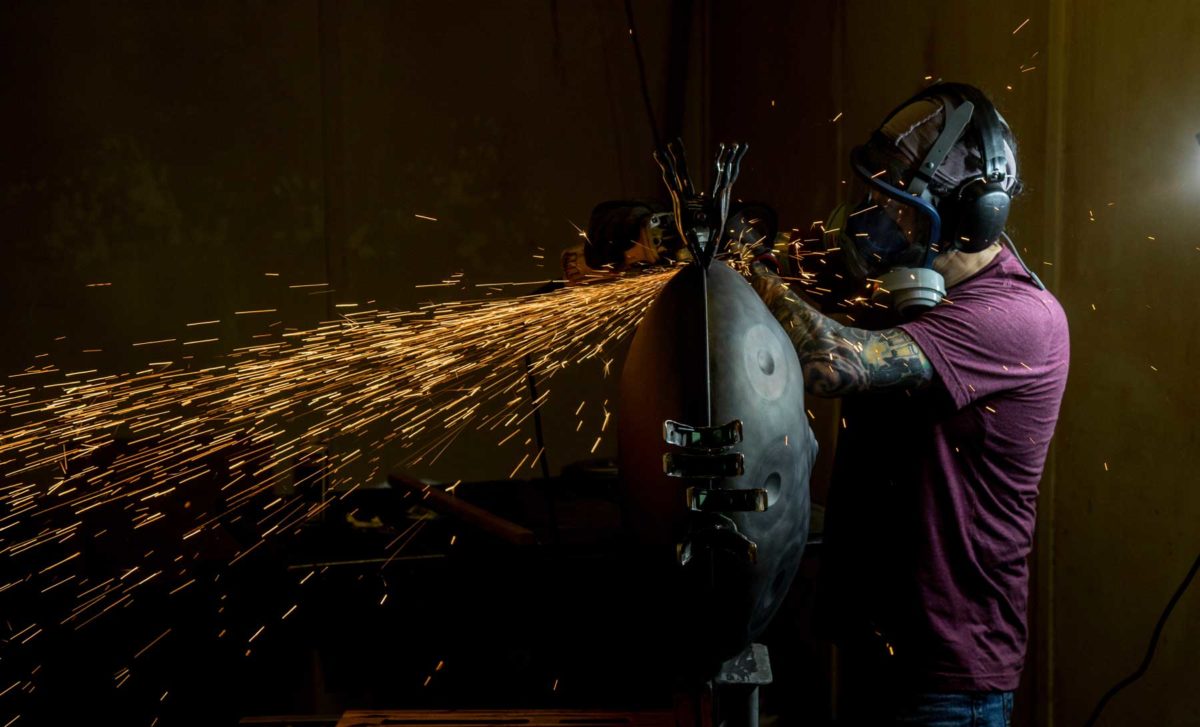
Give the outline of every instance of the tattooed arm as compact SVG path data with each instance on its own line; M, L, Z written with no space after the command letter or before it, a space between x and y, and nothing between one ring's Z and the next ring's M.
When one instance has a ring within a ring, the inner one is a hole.
M807 391L814 395L828 397L873 390L920 388L929 384L933 376L932 365L911 337L901 329L896 328L874 331L845 326L822 314L795 294L781 279L760 263L752 265L751 283L790 338L800 359Z

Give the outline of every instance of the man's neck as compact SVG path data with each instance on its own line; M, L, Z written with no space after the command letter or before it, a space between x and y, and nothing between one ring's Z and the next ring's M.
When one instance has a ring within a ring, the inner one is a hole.
M981 251L972 253L955 250L942 254L936 257L933 264L933 269L942 275L947 289L967 280L976 275L995 259L1002 249L1001 243L997 242Z

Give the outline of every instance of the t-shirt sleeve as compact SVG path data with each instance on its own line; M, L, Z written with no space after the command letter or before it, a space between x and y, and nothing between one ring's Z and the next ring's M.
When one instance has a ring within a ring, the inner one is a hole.
M1016 292L1010 287L998 283L946 298L943 303L898 327L910 335L930 361L959 409L1000 392L1018 388L1044 374L1048 335L1053 335L1052 315L1036 296Z

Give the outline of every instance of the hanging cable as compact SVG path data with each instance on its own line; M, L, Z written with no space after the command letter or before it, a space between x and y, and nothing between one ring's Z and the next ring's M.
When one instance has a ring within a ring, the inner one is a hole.
M1158 621L1152 634L1148 649L1141 664L1134 672L1117 683L1105 693L1096 706L1084 727L1093 727L1096 723L1108 702L1119 692L1143 676L1146 672L1154 655L1159 638L1172 611L1200 569L1200 554L1198 554L1189 571L1180 585L1172 596Z
M625 0L624 4L630 38L632 42L638 70L642 96L648 120L653 138L655 151L661 152L663 148L661 141L660 134L649 91L644 60L639 40L633 13L632 0Z

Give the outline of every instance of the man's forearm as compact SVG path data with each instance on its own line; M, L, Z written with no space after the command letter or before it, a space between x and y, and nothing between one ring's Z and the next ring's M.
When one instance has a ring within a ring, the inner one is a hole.
M868 331L843 325L824 315L804 301L779 278L759 262L752 267L751 283L792 341L802 366L807 390L814 395L831 397L870 390L920 387L932 380L932 366L909 335L902 330L894 328L881 331Z

